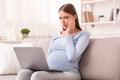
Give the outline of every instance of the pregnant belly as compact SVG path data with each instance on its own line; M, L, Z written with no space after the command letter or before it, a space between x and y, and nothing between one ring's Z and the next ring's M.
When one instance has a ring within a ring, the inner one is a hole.
M66 53L63 51L56 51L52 53L48 56L47 60L48 64L51 69L65 70L66 70L66 69L71 67L71 63L68 61Z

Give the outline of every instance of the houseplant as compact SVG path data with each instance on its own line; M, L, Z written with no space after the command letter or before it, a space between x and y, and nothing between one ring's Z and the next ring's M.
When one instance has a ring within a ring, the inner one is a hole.
M31 31L27 28L23 28L22 30L21 28L21 32L23 39L28 37L28 35L30 32Z

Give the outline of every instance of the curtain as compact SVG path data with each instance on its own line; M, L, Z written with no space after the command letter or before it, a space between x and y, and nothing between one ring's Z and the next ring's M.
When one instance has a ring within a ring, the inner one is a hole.
M9 33L7 33L10 29L14 27L16 31L16 34L19 34L21 29L25 27L29 28L31 32L30 31L30 36L37 36L35 37L41 36L45 37L47 36L51 36L56 33L60 31L61 29L58 17L58 9L62 4L67 3L71 3L75 4L76 7L80 6L78 5L80 1L81 0L0 0L0 35L5 35L5 36Z

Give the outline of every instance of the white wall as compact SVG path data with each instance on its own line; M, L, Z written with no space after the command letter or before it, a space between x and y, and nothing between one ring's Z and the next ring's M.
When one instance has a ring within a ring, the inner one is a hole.
M5 9L2 7L6 7L5 6L4 2L5 4L5 0L0 0L0 35L3 35L5 33L6 29L5 21L5 17L4 12L5 14Z
M73 3L77 9L78 12L80 12L79 7L81 6L79 5L80 1L78 0L0 0L0 31L0 36L7 36L7 32L13 27L17 28L16 29L17 34L20 33L21 28L26 27L30 29L31 30L30 35L31 36L51 36L56 33L60 32L61 28L61 25L58 18L58 10L60 6L66 3Z
M86 31L90 32L91 34L91 38L100 38L109 37L113 37L120 36L120 23L119 25L115 25L115 26L111 24L100 24L102 25L97 25L93 27L90 26L86 27Z
M48 36L52 35L57 32L58 32L59 29L61 29L58 24L57 19L58 15L55 13L57 13L56 8L57 4L56 6L56 0L55 1L53 0L49 1L51 0L0 0L0 36L5 36L9 35L7 34L10 29L14 27L16 30L16 34L19 34L21 29L21 28L25 27L29 28L31 32L30 31L30 36Z

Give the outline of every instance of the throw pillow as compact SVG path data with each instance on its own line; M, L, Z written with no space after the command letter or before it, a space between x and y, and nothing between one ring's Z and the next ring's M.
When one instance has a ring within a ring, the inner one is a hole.
M0 43L0 75L7 74L17 74L21 69L20 65L14 51L13 47L34 47L32 45L27 43L25 44L8 44Z

